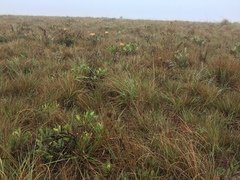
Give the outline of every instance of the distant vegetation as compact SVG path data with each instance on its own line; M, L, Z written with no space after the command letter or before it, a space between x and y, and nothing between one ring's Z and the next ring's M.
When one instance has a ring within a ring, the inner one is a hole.
M95 179L158 179L215 180L236 178L240 170L240 31L240 24L224 21L220 23L175 22L95 18L43 17L0 16L0 115L1 119L0 134L0 180L33 179Z

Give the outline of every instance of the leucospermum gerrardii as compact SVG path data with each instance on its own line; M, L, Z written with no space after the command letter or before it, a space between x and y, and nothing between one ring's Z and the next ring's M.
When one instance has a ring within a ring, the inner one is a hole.
M120 42L119 46L120 45L122 48L124 45L124 43Z
M90 37L91 35L92 37L95 36L95 33L90 33Z

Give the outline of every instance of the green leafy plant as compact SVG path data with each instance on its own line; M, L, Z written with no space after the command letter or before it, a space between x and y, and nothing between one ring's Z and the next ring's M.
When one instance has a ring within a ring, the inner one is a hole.
M84 113L83 118L82 118L78 115L76 116L77 120L81 122L85 128L86 131L89 131L97 133L101 133L104 127L102 123L101 122L97 122L98 118L98 117L95 113L94 111L88 111Z
M88 111L84 113L83 117L79 116L81 115L76 115L76 120L77 118L78 123L80 123L79 130L78 141L78 149L81 155L82 154L88 154L95 151L99 146L100 145L104 130L104 126L102 122L98 122L98 116L93 112L95 111Z
M56 102L49 102L51 103L46 103L42 105L42 111L52 111L58 109L59 109L60 105Z
M0 35L0 43L6 43L8 41L6 37L2 35Z
M182 53L179 51L175 52L175 57L177 65L182 68L185 68L189 66L189 58L188 60L189 54L186 47L185 46L183 53Z
M71 70L74 75L75 73L76 79L84 79L92 81L98 81L102 79L106 76L107 72L107 71L108 70L99 68L95 69L88 67L90 66L84 65L79 65L81 66L76 66Z
M57 40L58 43L66 46L67 47L69 47L73 45L75 41L73 41L75 40L67 36L64 37L60 38Z
M200 38L199 36L193 36L195 37L191 38L191 41L195 44L201 47L205 45L205 40Z
M107 49L112 53L116 53L118 50L117 46L112 45Z
M232 48L230 52L231 52L231 54L235 55L237 58L240 53L240 44L238 44L236 45Z
M20 75L21 75L21 70L20 66L21 62L19 58L13 58L9 60L8 59L7 67L5 69L7 70L5 70L7 74L10 78L14 78Z
M30 132L22 132L22 130L20 129L16 129L18 130L13 131L11 135L10 144L11 153L13 157L18 158L16 157L21 157L23 158L28 153L29 147L31 143L30 139L32 135L31 134Z
M42 129L44 128L39 128L39 132L36 139L36 147L37 145L35 152L36 154L40 155L42 160L48 163L50 163L54 161L61 161L67 158L73 157L73 152L75 148L76 144L76 138L73 134L69 133L69 128L67 124L63 127L59 125L57 127L50 129L52 128L48 128Z
M125 52L127 55L135 53L138 49L138 47L136 43L129 43L125 44L122 48L123 52Z
M240 45L238 45L234 46L234 47L231 51L234 53L240 52Z

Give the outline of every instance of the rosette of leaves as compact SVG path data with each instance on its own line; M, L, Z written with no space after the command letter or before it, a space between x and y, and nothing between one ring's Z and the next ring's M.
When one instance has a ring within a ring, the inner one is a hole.
M0 43L6 43L8 41L7 38L1 35L0 36Z
M205 40L200 38L201 37L195 36L192 38L191 37L191 41L195 44L202 47L203 46L205 45Z
M95 89L95 83L100 81L105 77L107 73L107 69L96 68L92 68L86 65L79 65L81 66L76 66L73 68L72 68L71 72L75 75L75 79L83 83L85 83L86 87L90 89Z
M77 146L78 146L79 154L91 154L91 153L96 151L101 145L104 131L104 125L103 123L99 121L98 116L96 115L94 111L88 111L84 113L83 117L79 116L81 115L76 115L76 118L80 126L78 137Z
M67 158L69 158L73 156L73 152L75 148L76 144L76 136L68 132L67 131L67 126L63 127L62 126L58 126L58 127L52 129L48 128L44 129L40 128L39 133L37 137L36 142L37 147L35 153L40 155L43 161L49 163L53 161L61 161Z
M239 44L235 46L231 49L230 53L236 55L240 53L240 44Z
M185 68L189 66L190 65L189 62L189 54L187 48L185 47L183 52L177 51L175 53L175 61L180 68Z
M127 55L135 53L138 49L138 47L136 43L129 43L125 44L122 48L123 52L125 52Z
M23 157L26 156L29 151L31 145L32 139L31 140L32 134L29 132L22 132L22 130L20 129L16 130L11 134L10 144L10 148L12 156L17 159L21 158L25 158Z

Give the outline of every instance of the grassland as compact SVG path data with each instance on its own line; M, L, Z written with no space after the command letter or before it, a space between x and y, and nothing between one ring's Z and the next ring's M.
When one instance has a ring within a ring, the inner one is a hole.
M240 24L223 21L219 23L213 23L150 21L100 18L42 17L0 16L0 150L0 179L6 180L25 179L64 179L165 179L208 180L235 179L240 168Z

